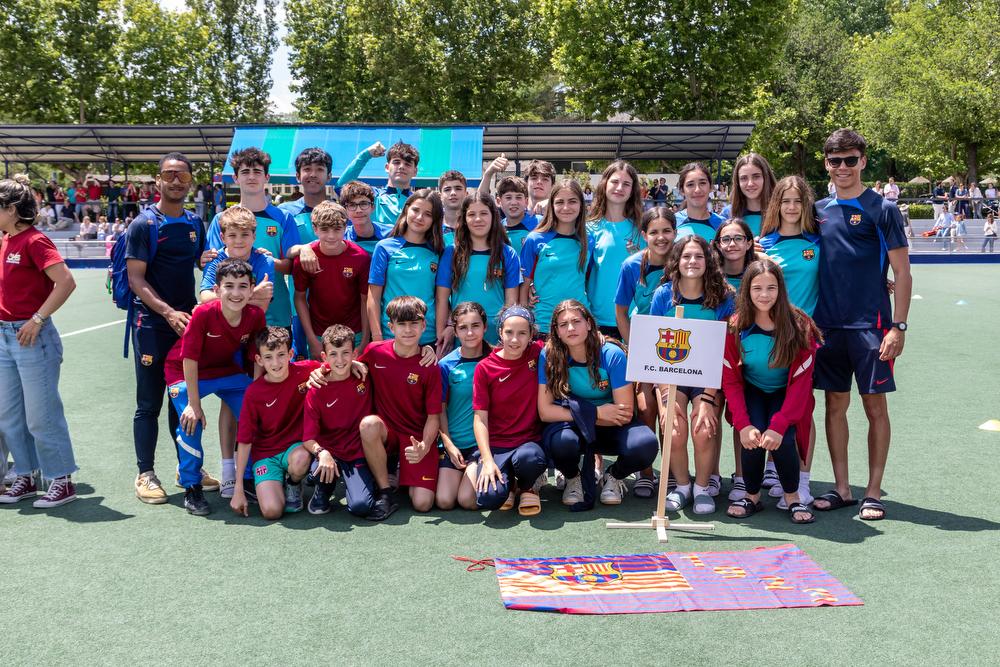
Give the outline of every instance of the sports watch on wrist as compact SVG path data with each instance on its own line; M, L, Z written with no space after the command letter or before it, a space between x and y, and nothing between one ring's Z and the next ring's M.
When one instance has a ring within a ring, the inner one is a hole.
M32 315L30 319L36 324L40 326L44 324L47 318L43 317L40 313L37 312Z
M898 328L901 332L906 332L908 326L906 322L893 322L891 327Z

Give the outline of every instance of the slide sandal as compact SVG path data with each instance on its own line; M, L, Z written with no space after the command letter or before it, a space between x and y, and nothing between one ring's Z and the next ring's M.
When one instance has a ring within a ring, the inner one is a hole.
M815 522L815 517L811 509L806 505L800 502L798 503L793 503L788 509L791 521L796 524L807 524ZM808 519L795 519L795 513L803 513L808 514Z
M845 500L836 490L831 490L814 499L813 508L818 511L831 511L849 506L857 505L858 501L854 499ZM830 504L828 507L820 507L815 505L815 500L823 500Z
M521 491L518 502L518 513L522 516L534 516L540 513L541 510L540 499L538 495L532 491Z
M858 515L860 519L867 521L876 521L884 519L886 514L886 508L879 498L865 497L860 506ZM879 513L875 516L863 516L864 511L866 510Z

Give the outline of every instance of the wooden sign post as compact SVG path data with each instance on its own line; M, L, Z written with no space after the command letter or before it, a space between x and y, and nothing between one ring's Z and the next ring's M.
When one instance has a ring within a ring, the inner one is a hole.
M681 385L718 388L721 384L721 373L725 331L725 323L700 320L683 320L683 306L676 306L676 315L672 318L637 316L633 318L629 346L628 380L652 382L657 386L655 391L661 427L661 472L658 487L656 512L648 522L607 522L606 527L610 529L654 529L660 544L668 541L667 530L697 531L714 530L713 523L670 523L665 511L674 415L676 410L677 382L663 382L663 378L680 373L686 378ZM660 389L663 385L668 388L665 402Z

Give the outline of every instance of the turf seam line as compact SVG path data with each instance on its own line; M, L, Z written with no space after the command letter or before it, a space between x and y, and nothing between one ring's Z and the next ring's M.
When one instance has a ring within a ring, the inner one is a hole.
M63 334L61 334L60 338L65 338L77 335L124 323L126 319L122 319L114 321L82 329Z

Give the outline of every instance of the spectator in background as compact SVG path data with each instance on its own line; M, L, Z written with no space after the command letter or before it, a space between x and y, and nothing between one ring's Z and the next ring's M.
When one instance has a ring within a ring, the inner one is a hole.
M944 239L944 246L949 250L951 243L951 231L954 224L954 219L952 214L946 207L942 207L941 212L935 220L933 230L935 233L935 239L934 243L937 243L937 239Z
M942 210L946 208L948 197L943 182L938 182L933 191L932 201L934 216L935 221L940 217Z
M884 186L881 180L876 180L874 186L871 188L877 193L882 195L884 191Z
M98 217L101 213L101 208L102 188L99 182L95 179L90 179L87 183L86 191L87 195L86 210L93 214L94 218Z
M994 182L991 181L987 183L987 187L984 194L987 208L995 214L999 213L997 204L998 194L997 188Z
M98 240L105 241L110 232L110 225L106 216L102 215L98 217L97 229L95 238Z
M46 201L49 205L54 206L56 201L55 198L55 193L58 186L55 180L50 180L46 186L45 191L45 197Z
M66 199L66 195L62 188L57 183L54 187L54 208L57 220L62 217L65 206Z
M984 240L981 248L981 252L986 252L987 245L989 248L989 252L994 253L994 246L997 236L997 228L995 220L995 215L991 209L986 215L986 219L983 230Z
M122 194L122 187L110 180L106 182L106 191L108 202L108 210L107 217L112 224L118 220L120 212L120 201Z
M207 211L207 205L205 194L205 190L203 185L199 185L195 190L194 196L195 210L197 215L204 220L208 219L206 215Z
M969 186L969 192L972 215L974 219L981 218L982 216L982 207L983 195L977 183L973 181Z
M586 207L588 210L592 204L594 195L591 186L588 184L584 189L584 199Z
M661 177L651 190L654 206L658 207L661 206L665 206L669 192L669 190L665 178Z
M39 211L38 225L48 231L54 230L57 219L53 206L49 204L45 204Z
M955 192L956 204L955 211L956 215L960 214L967 217L970 213L970 192L968 186L963 182L959 182Z
M97 228L89 216L84 216L77 236L77 240L97 240Z
M957 251L957 245L960 244L964 250L969 250L963 238L967 235L967 230L966 215L963 213L957 213L954 217L954 221L951 227L952 244Z
M883 195L886 200L894 204L898 204L898 200L900 195L900 188L896 183L894 177L890 177L887 184L883 187Z
M226 195L224 187L221 183L215 185L213 196L213 200L216 214L220 213L226 209Z
M152 203L152 193L149 185L150 184L143 182L138 190L138 204L140 212L146 210Z
M138 190L132 181L127 181L123 190L122 197L124 204L124 217L128 219L135 217L138 213L138 207L139 195Z

